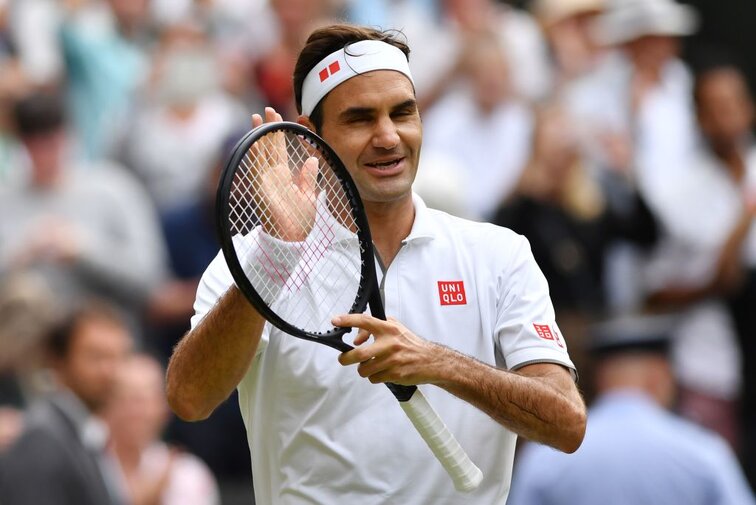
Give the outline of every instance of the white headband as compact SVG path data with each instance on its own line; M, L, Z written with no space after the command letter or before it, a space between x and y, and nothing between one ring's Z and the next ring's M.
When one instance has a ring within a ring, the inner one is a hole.
M405 75L414 84L409 68L407 57L399 48L385 42L373 40L364 40L349 45L329 55L318 63L307 75L303 82L302 91L302 114L309 116L323 97L338 85L355 76L376 70L395 70Z

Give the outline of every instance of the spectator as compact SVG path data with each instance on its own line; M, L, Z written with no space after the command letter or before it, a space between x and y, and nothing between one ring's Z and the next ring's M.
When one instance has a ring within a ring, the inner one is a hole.
M756 150L749 131L753 121L753 104L742 76L736 68L724 63L717 63L697 75L695 90L697 112L703 143L688 156L684 176L652 203L666 232L648 266L649 301L658 308L678 311L684 315L674 333L674 364L682 385L681 410L689 417L721 433L735 446L737 437L736 405L741 383L741 358L733 325L721 295L730 290L745 267L756 264L756 233L752 232L755 206L746 201L748 188L756 188Z
M160 54L155 60L153 97L138 109L120 149L122 161L143 181L161 215L183 204L200 200L206 180L222 143L230 133L246 122L242 107L221 90L217 79L218 67L213 45L202 27L189 19L165 30L162 35Z
M532 127L532 118L528 106L514 97L509 77L511 73L499 43L492 35L481 35L467 47L467 51L461 71L464 80L459 87L452 89L435 103L424 116L424 149L437 155L441 155L459 165L464 174L467 192L463 197L465 202L465 212L476 220L488 220L499 202L508 196L515 184L526 162Z
M656 239L656 222L641 197L631 189L625 188L626 205L620 206L610 197L604 180L600 180L581 151L576 135L570 130L571 118L564 108L554 103L543 106L538 110L530 157L514 194L499 207L492 220L496 224L510 228L528 238L533 254L548 280L551 296L564 332L579 344L585 333L587 325L612 309L608 295L608 255L618 243L632 243L640 247L650 247ZM591 363L582 352L582 346L578 344L573 349L574 357L583 375Z
M507 66L518 71L510 73L513 95L526 100L536 100L545 97L549 91L550 70L548 64L547 50L541 31L530 15L503 2L495 2L491 0L443 0L444 18L442 28L451 33L455 40L458 61L464 60L467 42L486 34L493 36L499 43ZM438 66L455 62L448 54L436 55Z
M217 485L213 476L201 460L192 455L171 447L160 441L160 435L169 418L168 404L165 398L164 371L155 359L147 355L138 354L131 356L120 366L115 379L115 387L105 410L104 416L111 430L113 448L125 477L131 505L216 505L220 503Z
M532 5L533 12L542 28L551 53L553 75L552 80L552 93L559 90L565 84L588 73L595 68L603 55L603 51L592 38L590 29L596 17L604 8L606 0L536 0Z
M750 505L756 503L732 451L720 437L666 411L674 397L675 384L666 353L668 342L667 320L662 319L628 318L609 323L597 330L592 348L597 360L596 380L599 397L589 411L589 420L584 444L574 455L566 457L541 445L530 444L524 449L515 472L508 505L556 505L560 504L665 505L676 503L691 505Z
M504 202L493 219L494 223L508 227L528 238L535 256L549 281L551 295L558 312L577 312L589 317L597 317L609 308L605 304L603 259L610 245L620 239L627 239L646 246L652 244L656 237L654 219L640 197L634 194L630 212L622 212L610 205L599 182L594 175L581 152L575 135L570 133L570 117L566 111L556 104L541 107L538 113L530 157L515 194Z
M42 279L32 275L3 276L0 286L0 453L17 438L23 427L22 412L32 398L41 392L42 386L38 372L43 356L42 341L56 322L58 317L54 295Z
M59 384L58 391L30 408L23 434L0 458L0 501L5 505L97 505L120 504L124 502L123 491L119 484L117 466L106 448L108 437L107 427L97 416L103 406L113 392L116 371L129 352L132 342L132 338L122 320L107 306L91 304L76 310L50 335L48 343L52 368Z
M82 170L66 158L69 142L63 105L56 96L43 94L33 94L19 101L14 109L18 134L30 160L30 178L21 188L0 188L0 216L14 216L0 220L0 272L22 269L42 270L61 299L73 300L80 296L106 298L123 310L135 325L152 290L164 275L164 246L150 202L135 181L119 168L105 163L96 170Z
M107 0L103 1L70 1L61 28L61 48L63 52L73 122L77 130L84 158L96 160L105 157L112 149L113 144L122 134L121 127L128 119L148 75L151 47L155 39L148 8L149 0Z
M584 142L601 165L615 169L634 170L644 192L656 191L676 176L686 153L690 151L694 142L695 123L691 95L692 82L689 70L678 57L681 36L692 34L698 23L693 10L672 0L611 0L596 21L593 32L595 39L602 47L619 49L612 56L605 58L597 69L565 90L565 98Z

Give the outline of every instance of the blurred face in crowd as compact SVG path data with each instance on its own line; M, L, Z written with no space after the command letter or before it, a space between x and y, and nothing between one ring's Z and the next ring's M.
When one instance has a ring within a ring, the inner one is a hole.
M35 186L44 188L53 186L59 180L62 173L67 146L67 135L63 129L25 136L22 141L32 165L32 182Z
M467 72L473 88L474 96L480 110L486 113L492 112L509 94L509 87L508 70L505 57L499 43L493 38L486 37L471 46L470 54L466 60Z
M653 73L659 73L667 62L678 55L679 51L679 41L677 37L658 35L648 35L636 39L625 44L625 49L628 55L637 69L642 72Z
M539 112L534 133L534 155L541 163L543 167L549 171L549 175L556 180L562 180L577 161L579 156L578 142L570 123L569 117L565 111L557 106L548 106Z
M59 379L69 389L92 411L98 411L112 394L118 369L130 352L131 346L131 336L125 328L113 321L103 318L88 318L80 321L75 325L68 350L55 364L55 369Z
M493 10L493 4L491 0L445 0L444 5L447 15L452 19L456 21L462 30L471 31L479 31L490 25L491 21L491 14Z
M109 401L106 416L117 444L135 446L143 449L158 438L168 419L169 413L164 391L164 376L162 368L154 359L146 356L131 356L119 367L111 400Z
M110 6L115 17L120 25L128 29L132 29L141 24L147 19L148 15L149 0L109 0Z
M750 132L754 115L753 102L742 74L734 68L724 68L708 72L701 76L697 84L697 108L699 123L703 133L714 147L725 147L741 142Z
M337 86L323 99L323 122L320 133L337 153L354 179L364 202L387 203L411 197L411 186L417 171L421 145L422 129L413 87L409 79L398 72L386 70L378 70L354 77Z

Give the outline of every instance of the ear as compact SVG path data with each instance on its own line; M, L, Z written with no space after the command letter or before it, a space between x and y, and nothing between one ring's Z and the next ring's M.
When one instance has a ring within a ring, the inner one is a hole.
M301 125L304 126L313 132L316 132L316 129L313 124L310 120L309 116L301 115L299 115L296 122Z

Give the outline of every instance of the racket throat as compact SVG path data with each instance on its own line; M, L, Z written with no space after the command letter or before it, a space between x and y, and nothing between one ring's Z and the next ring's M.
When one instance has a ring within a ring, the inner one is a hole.
M391 383L386 383L386 385L399 402L405 402L410 400L417 389L417 386L407 386Z

